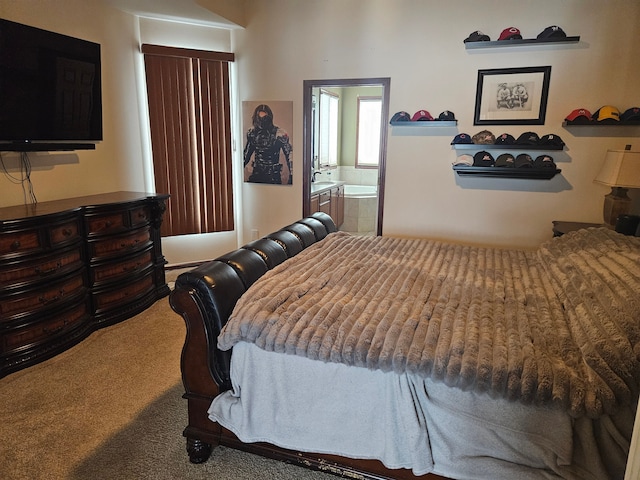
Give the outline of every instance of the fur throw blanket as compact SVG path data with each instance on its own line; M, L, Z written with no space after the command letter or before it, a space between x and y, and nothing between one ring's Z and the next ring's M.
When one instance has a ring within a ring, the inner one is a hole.
M547 242L534 251L477 247L419 239L354 236L337 231L267 273L242 296L217 342L224 351L239 341L253 342L264 349L325 361L400 373L407 372L442 381L451 386L535 404L560 404L576 417L586 415L595 418L637 401L640 376L640 238L625 236L604 228L575 231Z

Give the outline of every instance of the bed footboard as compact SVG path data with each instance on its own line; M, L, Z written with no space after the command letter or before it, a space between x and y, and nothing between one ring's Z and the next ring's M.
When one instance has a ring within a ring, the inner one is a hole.
M219 350L216 343L217 336L227 321L238 299L252 284L266 272L337 229L331 217L323 213L316 213L282 229L208 262L178 277L169 298L172 309L183 317L186 324L186 336L181 358L182 379L185 390L184 398L188 401L189 423L183 433L187 439L187 450L193 463L205 462L213 447L219 444L222 430L220 426L208 419L207 411L214 397L220 393L232 387L229 374L231 353Z

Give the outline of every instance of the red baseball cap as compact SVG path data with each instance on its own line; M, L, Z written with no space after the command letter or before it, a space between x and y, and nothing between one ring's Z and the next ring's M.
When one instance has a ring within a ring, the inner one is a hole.
M499 40L501 40L522 39L522 37L521 33L519 29L515 27L511 27L504 29L501 33L498 39Z
M575 109L564 119L567 121L591 121L592 115L588 110L583 108Z
M430 113L428 111L424 110L419 110L412 116L411 121L430 121L434 120Z

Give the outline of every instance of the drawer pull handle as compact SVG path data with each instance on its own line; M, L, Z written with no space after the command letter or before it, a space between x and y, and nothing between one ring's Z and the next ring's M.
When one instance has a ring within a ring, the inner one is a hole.
M11 243L10 248L13 251L17 250L20 248L21 244L19 240L15 240L15 241Z
M38 299L40 303L45 305L48 304L58 301L62 297L64 296L64 289L61 289L58 293L58 294L50 298L45 297L44 295L39 297Z
M49 269L43 270L39 267L36 267L35 270L36 274L40 275L41 276L46 276L51 274L55 272L61 268L62 266L60 262L57 262L55 266Z
M120 246L121 248L126 249L131 249L135 247L136 247L139 242L138 238L131 243L132 244L121 243Z
M122 270L126 273L126 272L130 272L138 270L141 265L141 263L136 263L135 265L131 266L124 266Z
M56 327L52 328L44 327L43 330L44 333L51 334L57 333L64 329L64 328L67 324L67 320L64 320L62 324Z
M64 228L62 232L65 237L68 237L72 235L73 234L73 230L70 228Z
M113 224L114 223L110 220L107 220L105 223L105 228L110 228Z

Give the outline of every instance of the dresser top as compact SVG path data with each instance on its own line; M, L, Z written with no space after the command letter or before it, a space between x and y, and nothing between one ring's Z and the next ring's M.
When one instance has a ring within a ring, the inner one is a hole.
M84 207L103 206L113 204L118 204L148 199L166 199L170 195L140 192L121 191L57 200L41 202L34 205L19 205L0 208L0 222L18 219L24 219L79 209Z

